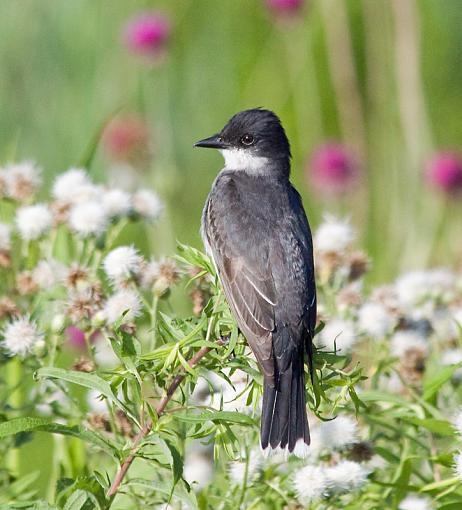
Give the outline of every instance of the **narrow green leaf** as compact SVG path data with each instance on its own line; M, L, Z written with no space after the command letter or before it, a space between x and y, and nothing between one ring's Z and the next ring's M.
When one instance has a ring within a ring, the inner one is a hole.
M448 422L444 420L439 420L431 418L424 419L403 417L402 419L407 422L411 423L424 428L428 430L433 433L443 436L454 436L454 429L452 425Z
M94 373L87 373L52 367L45 367L37 370L37 377L49 378L62 380L94 390L106 397L122 410L140 427L138 420L130 411L114 394L109 383Z
M14 419L0 424L0 438L16 434L20 432L28 431L45 432L53 433L75 437L100 448L113 456L118 457L118 450L117 445L101 435L95 432L89 430L81 426L69 426L52 422L45 418L24 417Z
M63 510L81 510L87 502L88 498L88 492L78 489L69 497L64 506Z
M462 362L444 368L440 370L432 377L426 380L424 378L423 391L423 398L428 401L432 399L443 385L449 380L450 380L456 371L457 370L462 367Z
M431 483L424 486L419 490L422 492L438 491L444 488L446 488L453 485L461 483L459 479L457 478L448 478L450 479L445 479L440 481Z
M35 429L40 426L48 424L50 420L45 418L25 417L23 418L18 418L7 421L0 424L0 438L16 434L20 432L30 431Z
M255 421L250 417L241 413L229 411L205 411L199 414L183 413L175 413L175 417L182 421L200 423L209 421L216 422L233 423L252 426L255 425Z

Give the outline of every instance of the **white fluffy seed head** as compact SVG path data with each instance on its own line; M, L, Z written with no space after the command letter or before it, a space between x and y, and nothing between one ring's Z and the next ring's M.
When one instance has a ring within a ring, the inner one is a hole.
M125 216L130 212L132 206L130 194L120 189L114 188L103 192L102 199L103 207L107 216L111 218Z
M199 490L207 487L213 478L214 468L212 459L208 456L199 452L193 452L186 454L184 466L184 478L188 483L193 485L193 488Z
M434 269L427 271L415 271L409 272L401 276L395 283L395 289L399 302L404 309L409 309L416 306L422 306L425 302L439 300L447 301L452 295L454 291L455 276L451 271L444 269Z
M322 253L341 253L350 248L355 236L350 224L345 220L340 220L330 215L326 215L322 224L318 228L314 237L314 246L317 252Z
M292 483L296 492L298 500L304 505L308 505L309 503L320 499L327 495L328 489L328 482L325 473L325 469L319 466L313 465L307 465L302 468L297 470L292 480Z
M0 223L0 251L9 251L11 247L11 226L7 224L3 223Z
M103 310L103 312L109 324L112 324L119 320L124 312L127 312L124 317L123 322L128 322L133 320L141 314L141 302L140 298L136 292L129 290L120 290L108 298Z
M338 352L339 351L342 355L350 351L352 347L356 342L358 338L351 323L345 320L333 318L334 319L329 320L322 331L315 337L317 346L324 346L329 349L334 350L334 342Z
M361 307L358 313L358 324L361 331L370 336L377 339L383 338L391 332L395 322L393 318L383 305L372 302L368 302Z
M103 262L104 270L111 281L116 284L122 281L134 276L139 273L143 259L137 250L132 246L121 246L114 249L108 253Z
M246 466L246 462L234 461L229 463L228 468L228 473L230 478L233 483L240 486L244 483L244 479ZM262 464L263 459L259 451L253 450L249 452L248 466L247 469L247 481L251 481L256 475Z
M399 510L433 510L434 506L429 498L418 496L413 495L409 495L401 501L399 505Z
M135 192L132 199L133 201L133 207L134 211L144 218L150 220L154 220L158 219L164 208L162 201L156 193L150 190L146 189L140 189Z
M5 169L4 178L5 176L6 194L12 199L20 201L32 197L41 185L41 170L34 162L26 161L20 163L8 165Z
M52 194L55 199L69 204L74 204L78 202L83 198L87 196L89 191L93 185L87 173L84 169L76 168L72 168L67 171L57 176L53 184Z
M16 213L16 225L21 238L28 241L37 239L42 236L45 232L51 228L52 224L52 214L47 205L39 203L34 205L20 207Z
M83 202L75 205L71 208L69 216L69 227L75 232L83 236L88 236L101 234L106 228L108 223L108 218L101 204L95 201L90 201L88 202Z
M348 416L339 415L333 420L321 423L318 428L318 437L323 449L331 450L336 449L340 449L357 442L359 436L357 422Z
M33 348L38 342L43 341L43 334L39 332L36 323L25 317L20 317L6 325L2 332L4 346L11 355L19 355L23 357L31 352Z
M55 260L50 259L48 260L41 260L33 270L32 275L34 281L41 289L46 290L51 288L63 280L65 276L66 270L62 264Z
M399 358L405 355L406 352L414 349L422 351L425 355L428 351L428 343L425 337L413 330L404 330L395 332L390 341L390 351L392 355Z
M341 460L334 466L326 468L325 472L329 488L333 492L341 493L361 488L367 481L370 470L364 466L356 462L347 460Z
M141 273L141 286L146 289L151 290L156 281L160 275L160 263L152 259L150 261L146 262L143 266Z

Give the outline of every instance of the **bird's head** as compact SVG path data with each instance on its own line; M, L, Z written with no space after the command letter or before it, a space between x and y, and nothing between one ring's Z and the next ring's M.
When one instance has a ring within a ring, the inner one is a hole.
M227 168L237 170L258 171L268 167L270 163L279 163L283 167L289 167L290 151L290 145L284 130L278 117L272 111L261 109L250 109L235 114L228 122L220 132L208 138L198 141L194 146L219 149L223 154Z

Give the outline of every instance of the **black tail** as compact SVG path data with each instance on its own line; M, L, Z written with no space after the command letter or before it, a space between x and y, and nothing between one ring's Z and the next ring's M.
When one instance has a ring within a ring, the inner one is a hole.
M265 381L263 391L263 397L261 427L261 445L263 449L268 447L275 448L279 447L300 456L304 456L305 445L310 445L310 438L305 399L305 380L303 351L292 351L291 358L286 364L285 370L276 373L275 378L276 382L273 387Z

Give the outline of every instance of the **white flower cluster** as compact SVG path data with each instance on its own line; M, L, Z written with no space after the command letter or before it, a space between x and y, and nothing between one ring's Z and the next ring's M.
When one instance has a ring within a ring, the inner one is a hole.
M137 215L147 220L157 220L163 209L163 203L153 191L141 188L132 195L120 189L106 187L93 183L85 169L73 168L59 175L53 183L52 194L54 201L50 204L30 202L41 184L40 169L33 163L25 162L0 169L0 193L23 204L16 212L15 225L19 236L26 241L33 241L41 238L54 226L64 221L74 233L84 237L100 235L109 227L111 221L130 215ZM11 234L8 225L0 224L0 250L9 250Z
M25 161L20 163L10 164L0 169L0 188L1 194L9 198L20 202L28 200L32 198L40 187L42 181L41 176L41 169L33 162L29 161Z
M298 470L293 477L293 484L298 498L301 503L307 505L313 501L319 500L332 494L340 494L353 491L358 490L366 484L371 470L362 464L348 460L341 460L333 465L317 465L309 464Z
M132 195L122 190L115 188L107 188L93 183L84 169L73 168L57 177L54 183L52 192L55 200L62 207L69 208L68 221L71 230L83 236L98 235L106 229L111 220L126 216L132 213L149 220L155 220L160 216L163 206L158 196L152 190L140 189Z
M18 355L23 357L27 354L38 344L42 342L44 335L39 330L35 322L26 317L20 317L7 324L1 333L4 346L11 355Z
M436 345L441 354L440 359L444 366L462 362L462 349L457 345L462 323L462 307L460 298L462 291L462 277L446 269L437 269L414 271L401 275L393 284L375 288L368 298L364 298L362 290L362 276L367 268L366 259L353 250L354 233L348 222L327 216L314 235L316 269L321 287L326 284L334 298L334 306L327 309L321 298L319 305L319 316L326 325L315 339L316 345L345 354L351 353L360 342L381 342L381 351L398 359L405 379L415 382L422 378L426 360ZM454 373L454 378L462 379L462 368ZM399 383L394 386L399 392L404 388Z

